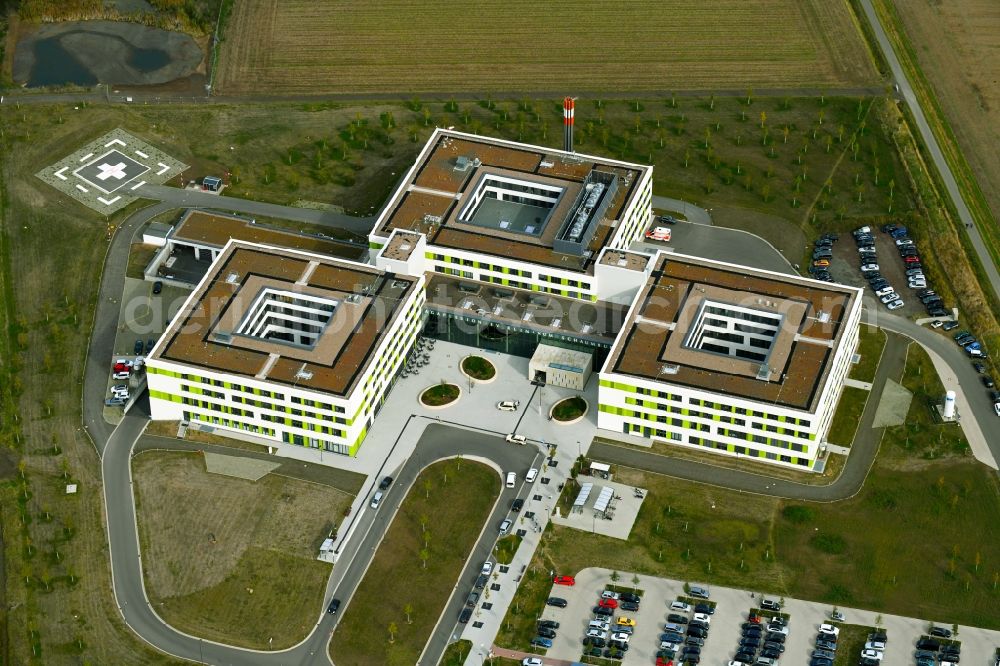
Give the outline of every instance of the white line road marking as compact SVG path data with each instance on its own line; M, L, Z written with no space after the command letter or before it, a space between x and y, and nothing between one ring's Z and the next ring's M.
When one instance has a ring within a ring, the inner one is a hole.
M83 162L87 160L92 157L93 157L94 153L88 153L79 159L80 162Z
M134 191L146 183L146 181L141 181L136 184L129 189Z
M89 193L89 190L85 188L81 185L80 184L76 184L76 188L85 193Z
M126 144L125 142L118 139L114 139L105 144L105 147L109 147L116 144L124 147Z
M62 180L68 180L66 176L62 175L68 168L68 166L62 168L54 173L54 175Z
M104 204L109 206L117 201L122 198L120 196L116 196L109 200L102 197L97 197L97 200Z
M143 158L147 158L150 157L146 154L139 150L135 149L134 153Z
M162 175L168 171L169 171L170 167L162 162L157 162L158 166L162 167L160 171L157 172L157 175Z

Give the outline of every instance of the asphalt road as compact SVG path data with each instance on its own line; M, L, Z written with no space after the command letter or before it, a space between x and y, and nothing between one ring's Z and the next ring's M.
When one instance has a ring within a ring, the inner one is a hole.
M878 17L870 0L861 0L861 4L878 43L880 49L889 65L894 79L915 120L919 132L943 181L949 196L954 203L960 219L965 226L977 254L984 267L990 284L982 285L984 289L991 288L1000 299L1000 274L983 241L982 237L964 200L955 178L935 136L928 123L919 102Z
M374 221L373 217L356 217L331 211L294 207L214 194L196 190L190 190L167 186L145 184L137 190L136 194L142 197L161 201L173 208L207 208L225 211L233 211L253 216L270 217L325 226L355 233L366 245L368 235Z
M709 484L738 491L792 499L828 502L846 499L855 495L862 487L877 454L883 430L872 428L878 401L870 398L865 406L851 453L847 458L844 470L833 483L825 485L809 485L787 480L759 475L753 472L716 466L684 459L661 455L636 448L596 442L592 444L588 455L598 460L654 472L668 476ZM887 379L900 380L905 365L906 349L905 340L894 334L890 335L874 380L871 396L880 396Z
M671 198L653 195L651 199L653 207L679 212L685 215L687 221L696 224L712 225L712 220L709 211L705 209L685 201Z

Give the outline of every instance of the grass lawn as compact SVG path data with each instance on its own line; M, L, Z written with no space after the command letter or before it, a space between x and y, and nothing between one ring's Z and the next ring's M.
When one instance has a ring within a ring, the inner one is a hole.
M431 387L425 390L420 397L421 402L429 406L442 406L450 403L456 400L460 396L460 391L459 387L453 384L443 383Z
M628 542L552 525L546 531L498 636L498 644L514 649L525 648L534 628L532 624L550 593L549 569L572 575L586 567L599 566L630 572L753 589L768 594L854 607L1000 629L1000 597L993 585L1000 572L1000 485L995 474L965 454L929 459L927 452L939 448L937 430L923 424L915 410L926 409L914 399L909 425L889 430L865 486L855 498L833 503L803 503L745 494L625 468L617 468L616 481L649 489ZM936 392L937 378L922 364L928 361L912 347L903 383L913 390L927 382L927 391ZM928 534L945 547L926 548ZM911 441L908 448L902 445L904 435Z
M587 401L577 395L560 401L553 408L553 418L558 421L571 421L580 417L587 411Z
M459 572L478 536L500 491L500 481L495 471L484 465L467 461L448 460L431 465L418 477L387 532L364 578L347 607L330 643L330 657L338 666L412 664L416 662L451 592ZM424 487L428 480L430 491Z
M480 356L467 356L462 361L462 368L464 372L475 379L482 380L488 380L493 378L496 374L495 366L488 360Z
M836 412L832 421L827 439L831 443L849 447L853 442L861 417L870 394L869 390L848 386L844 386Z
M877 327L862 324L859 329L859 344L857 352L861 357L859 363L851 368L849 376L853 379L869 383L873 381L886 341L885 333Z
M934 404L944 395L944 388L927 353L918 344L911 344L908 349L903 384L914 396L904 425L888 428L882 444L889 455L905 461L907 456L918 456L927 460L947 456L969 456L970 450L961 428L956 424L942 424L935 420Z
M841 629L838 638L836 656L834 660L834 666L855 666L858 662L862 650L869 634L874 631L873 627L849 624L835 623Z
M152 260L155 254L160 249L152 245L137 243L131 245L129 257L125 276L142 280L144 277L144 270Z
M339 517L352 499L346 492L272 473L255 482L205 472L202 454L152 451L135 456L133 464L146 590L157 612L169 623L183 631L214 640L258 649L278 648L294 645L309 632L322 605L325 582L331 566L315 559L319 544L332 528L331 517ZM318 505L326 508L321 513L311 510Z
M495 552L497 561L502 564L510 564L522 541L522 537L516 534L510 534L498 540Z
M468 655L473 647L471 641L463 639L449 644L445 651L438 666L463 666Z

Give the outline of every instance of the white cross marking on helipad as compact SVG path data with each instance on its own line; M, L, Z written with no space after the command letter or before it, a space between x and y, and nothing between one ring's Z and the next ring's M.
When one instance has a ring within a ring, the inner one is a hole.
M118 180L124 179L126 175L125 170L126 166L124 162L120 162L114 165L108 164L98 165L98 169L102 172L96 176L100 180L104 181L111 177L113 177Z

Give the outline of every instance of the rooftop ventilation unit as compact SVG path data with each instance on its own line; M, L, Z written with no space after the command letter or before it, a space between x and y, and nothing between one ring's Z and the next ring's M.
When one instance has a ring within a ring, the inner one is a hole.
M361 295L357 294L349 294L344 300L349 303L356 304L360 303L361 299Z
M760 365L756 376L757 380L766 381L770 378L770 370L769 365L765 363Z
M215 341L224 344L230 344L232 340L232 336L231 333L225 332L216 332L215 337Z
M297 380L311 380L314 374L306 370L306 365L304 362L303 364L296 373L294 378Z
M233 272L228 274L226 278L226 284L234 284L238 283L240 278L238 273Z
M679 371L680 368L679 365L673 364L666 364L661 367L660 372L661 375L676 375Z
M822 311L818 313L818 318L819 323L828 323L831 319L831 315L829 312Z
M408 287L409 283L405 281L399 280L395 280L391 283L391 287L395 289L404 289Z

